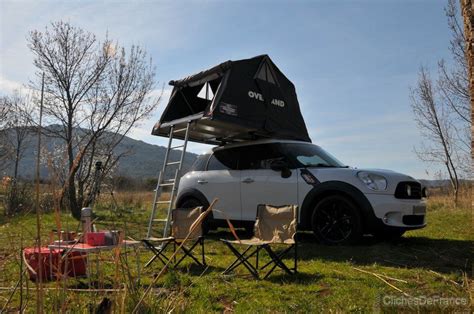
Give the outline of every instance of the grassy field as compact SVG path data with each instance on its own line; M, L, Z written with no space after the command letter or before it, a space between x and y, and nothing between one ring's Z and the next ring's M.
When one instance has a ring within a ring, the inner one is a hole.
M145 297L140 312L255 312L333 312L414 311L429 312L443 310L469 312L472 299L472 214L468 204L455 210L436 198L430 199L427 217L429 226L422 230L408 232L401 240L395 243L380 242L368 236L357 246L324 246L317 244L309 234L302 235L299 247L299 274L292 277L277 271L266 280L253 280L243 268L239 268L234 275L222 276L222 272L233 260L233 256L218 239L231 236L224 229L212 233L206 243L207 268L197 267L188 260L177 269L169 271L154 284L150 294ZM162 266L157 262L142 270L140 287L136 283L135 257L131 253L119 258L119 251L99 254L101 273L91 279L93 291L88 291L89 281L85 278L46 283L44 287L45 312L61 311L87 313L93 309L106 297L112 300L113 312L130 312ZM36 300L35 284L26 280L19 286L21 248L33 245L35 236L35 216L31 214L10 218L0 215L0 310L16 312L22 303L26 312L34 312ZM99 228L113 228L124 229L128 237L139 239L144 236L151 195L125 193L118 196L119 211L111 211L111 200L103 199L97 210ZM58 220L52 212L42 215L43 244L50 240L50 230L56 228ZM60 214L60 220L63 228L74 230L79 226L68 214ZM150 258L151 254L142 248L139 256L141 266Z

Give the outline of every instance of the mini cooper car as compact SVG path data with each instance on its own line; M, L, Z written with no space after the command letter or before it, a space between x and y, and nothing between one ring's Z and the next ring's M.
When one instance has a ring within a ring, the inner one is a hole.
M185 208L199 206L206 206L215 198L219 199L215 209L205 224L207 230L227 225L225 220L230 220L235 225L251 230L256 218L256 211L259 204L283 205L299 204L298 229L312 231L321 242L329 244L346 244L356 242L364 233L386 238L398 238L407 230L418 229L426 226L425 216L426 210L424 192L419 182L410 176L387 170L371 169L357 169L346 166L319 146L306 142L283 140L258 140L213 148L209 153L199 156L190 170L181 179L177 196L177 207Z

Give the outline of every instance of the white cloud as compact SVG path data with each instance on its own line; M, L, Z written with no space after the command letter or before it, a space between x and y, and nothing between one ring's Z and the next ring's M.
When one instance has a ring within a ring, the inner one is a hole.
M0 77L0 93L9 94L15 91L25 89L25 87L22 83L7 79L1 76Z
M187 42L186 32L182 30L188 25L185 20L185 16L191 14L189 6L179 4L177 9L170 4L162 3L144 2L140 4L115 1L107 3L91 1L72 2L66 1L0 1L0 77L2 77L2 90L10 91L16 87L12 82L28 83L29 79L34 79L35 69L33 62L34 56L27 46L27 37L29 32L36 29L41 31L52 22L61 20L70 22L74 25L82 28L95 34L99 40L103 39L107 33L110 39L117 41L119 45L127 47L137 44L145 48L153 59L160 58L164 51L171 49L177 49ZM183 34L179 36L169 32L170 28Z

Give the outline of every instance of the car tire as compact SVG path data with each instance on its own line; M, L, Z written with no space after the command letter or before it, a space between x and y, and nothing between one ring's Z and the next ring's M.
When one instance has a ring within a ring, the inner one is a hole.
M313 212L311 221L312 225L312 230L318 241L324 244L335 245L345 245L354 243L358 241L362 234L362 229L361 216L358 209L349 198L341 195L332 195L324 198L316 204Z
M189 209L187 208L192 209L198 207L202 207L203 211L207 209L198 199L194 198L188 198L181 202L180 208ZM202 223L202 229L203 235L207 235L210 230L209 214L204 220Z

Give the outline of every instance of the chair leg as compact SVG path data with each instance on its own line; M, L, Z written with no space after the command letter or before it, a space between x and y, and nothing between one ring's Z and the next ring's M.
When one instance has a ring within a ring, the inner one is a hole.
M177 252L176 251L176 247L177 249L176 245L176 241L173 241L173 253ZM174 254L173 261L176 266L176 259L177 261L176 255L177 254Z
M258 272L253 265L252 265L246 260L251 256L252 256L257 252L255 251L250 255L246 257L245 257L229 243L228 242L224 242L229 248L236 256L240 262L241 263L236 264L233 268L229 269L230 267L223 272L225 274L236 267L237 266L241 264L243 264L252 275L257 279L259 278ZM248 251L248 250L249 249L245 250Z
M291 275L293 275L293 273L281 260L280 256L279 256L273 252L273 251L269 245L265 245L263 246L271 258L275 263L275 264L265 276L264 279L266 279L273 271L276 267L277 266L284 270L286 272Z
M163 253L163 252L166 248L168 246L169 242L164 243L164 245L162 248L158 249L151 243L148 241L143 241L148 249L155 255L146 263L144 267L148 267L150 265L157 259L159 260L165 265L169 260Z
M244 251L241 255L243 259L244 260L240 260L238 257L234 262L232 267L229 267L227 272L233 271L236 268L244 261L254 269L258 275L258 268L253 266L250 262L250 258L254 256L258 251L258 247L252 252L249 253L251 254L246 255L246 252L250 251L252 248L250 245L249 248Z
M201 245L202 260L202 264L205 265L207 265L205 258L205 249L204 244L205 240L202 236L200 239Z
M240 260L237 258L232 264L227 267L227 269L223 272L225 273L229 272L236 268L237 266L241 264ZM240 255L245 256L248 251L253 247L250 246ZM245 258L248 259L248 258L249 257ZM251 254L250 256L252 256Z
M289 252L292 248L292 246L291 246L287 248L283 251L278 254L278 256L280 259ZM270 265L275 263L273 262L275 261L271 260L263 266L261 268L262 270L269 266Z
M147 267L153 263L158 257L159 256L155 254L154 256L149 259L151 260L147 260L149 261L143 266L146 267ZM160 261L162 261L161 258Z
M259 251L260 247L257 246L256 251L256 264L255 268L258 270L259 268L259 264L258 266L259 262Z
M175 267L177 266L188 256L194 260L198 265L203 266L204 266L192 253L192 251L196 246L199 242L199 240L198 240L188 249L183 246L181 246L181 249L184 253L182 257L176 262Z
M294 271L296 275L297 272L297 263L298 257L297 250L298 244L295 240L294 249Z

